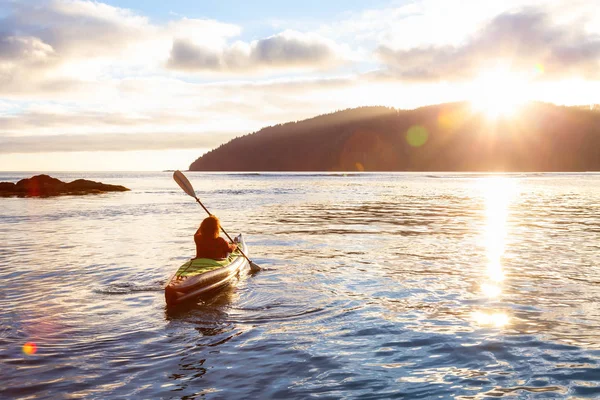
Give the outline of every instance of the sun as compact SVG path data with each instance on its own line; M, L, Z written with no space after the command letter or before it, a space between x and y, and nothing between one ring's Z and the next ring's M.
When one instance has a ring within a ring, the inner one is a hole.
M482 72L472 83L470 98L471 106L475 111L482 112L489 118L497 118L503 116L513 116L520 106L528 100L528 82L523 76L513 73L508 68L496 67Z

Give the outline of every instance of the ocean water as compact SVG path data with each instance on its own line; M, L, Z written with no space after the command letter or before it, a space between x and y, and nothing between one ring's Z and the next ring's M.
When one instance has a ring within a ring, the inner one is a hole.
M0 398L13 399L196 399L320 398L324 399L447 398L600 398L600 174L452 174L448 173L278 174L186 173L206 207L220 218L230 235L244 232L252 259L264 269L256 274L243 274L235 284L178 310L166 310L163 289L170 275L195 253L192 235L205 214L201 207L179 189L168 173L52 173L65 181L81 178L128 186L131 192L41 199L0 198ZM32 173L0 173L0 181L16 181Z

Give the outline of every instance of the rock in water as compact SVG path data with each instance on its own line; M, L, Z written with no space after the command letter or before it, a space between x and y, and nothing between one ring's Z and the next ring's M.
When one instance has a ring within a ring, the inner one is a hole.
M80 179L67 183L55 178L44 174L37 175L27 179L22 179L15 184L10 182L0 182L0 197L10 197L14 196L21 197L45 197L65 195L76 195L95 194L114 191L128 191L131 189L118 185L113 185L82 179Z

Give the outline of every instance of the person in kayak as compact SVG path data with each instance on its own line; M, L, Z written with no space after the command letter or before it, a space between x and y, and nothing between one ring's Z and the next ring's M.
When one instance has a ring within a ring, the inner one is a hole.
M238 246L234 243L228 243L225 239L220 236L220 221L216 216L212 215L204 219L194 236L194 240L196 245L196 258L208 258L217 260L226 258L228 254L236 250Z

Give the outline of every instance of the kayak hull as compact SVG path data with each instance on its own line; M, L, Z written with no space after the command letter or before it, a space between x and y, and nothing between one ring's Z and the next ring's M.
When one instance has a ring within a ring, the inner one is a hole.
M186 269L186 265L193 265L194 259L187 262L170 278L169 282L165 288L165 299L168 306L174 306L189 301L209 292L229 284L243 270L249 267L249 261L238 252L235 252L231 261L215 269L195 275L187 276L179 272ZM249 254L246 244L241 234L236 237L237 245L245 254Z

